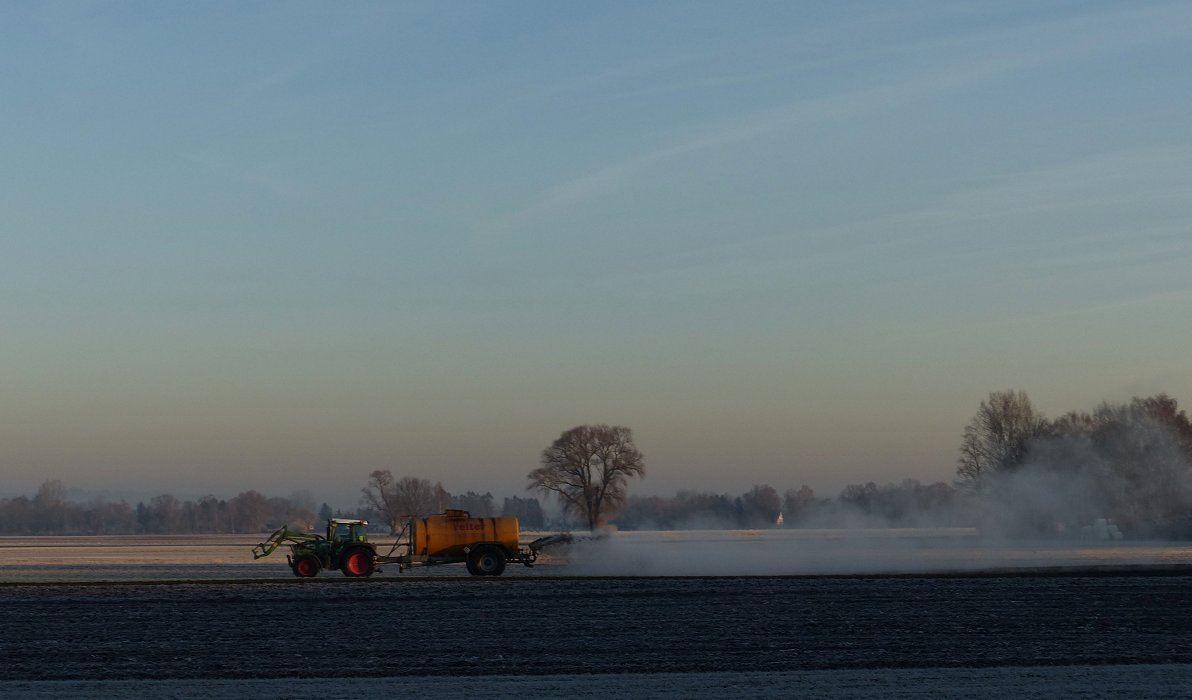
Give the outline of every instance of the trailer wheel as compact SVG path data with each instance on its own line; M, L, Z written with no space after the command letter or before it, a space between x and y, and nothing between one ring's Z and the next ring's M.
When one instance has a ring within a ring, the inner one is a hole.
M304 578L315 577L318 573L320 569L320 564L317 558L313 556L300 556L294 560L293 567L293 571L295 576Z
M343 574L348 577L366 577L371 576L375 569L373 553L365 547L358 547L350 550L343 555L340 568Z
M470 552L467 559L468 569L472 575L481 576L499 576L506 568L506 558L502 550L490 545L477 547Z

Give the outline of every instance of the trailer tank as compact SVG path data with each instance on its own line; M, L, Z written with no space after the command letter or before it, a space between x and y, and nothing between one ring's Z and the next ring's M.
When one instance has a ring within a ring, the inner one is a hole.
M439 557L465 554L465 549L481 542L498 544L510 555L517 554L519 547L519 527L517 517L471 518L466 510L447 510L444 514L412 519L411 527L412 554L416 556Z

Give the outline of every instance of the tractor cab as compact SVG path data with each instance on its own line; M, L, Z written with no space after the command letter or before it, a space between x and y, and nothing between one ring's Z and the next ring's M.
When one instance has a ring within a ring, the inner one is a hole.
M335 546L341 546L346 543L367 542L367 534L368 524L367 520L351 519L329 519L327 526L327 539Z

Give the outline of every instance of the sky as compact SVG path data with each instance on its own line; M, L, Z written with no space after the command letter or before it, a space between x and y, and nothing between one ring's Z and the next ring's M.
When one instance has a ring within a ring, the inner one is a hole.
M337 506L354 506L373 469L441 481L449 491L521 496L542 450L567 429L587 422L629 426L645 456L646 476L630 493L668 495L682 489L741 494L757 483L834 495L849 483L952 480L962 430L991 391L1023 390L1047 416L1165 391L1187 407L1192 396L1192 5L1181 2L526 2L55 2L6 4L0 34L0 382L0 493L29 495L48 477L80 490L229 497L251 488L273 496L305 490Z

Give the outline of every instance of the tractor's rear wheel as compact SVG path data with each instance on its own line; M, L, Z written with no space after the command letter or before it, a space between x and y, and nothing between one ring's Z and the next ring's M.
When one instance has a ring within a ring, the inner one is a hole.
M295 576L303 578L307 578L314 577L318 574L321 567L317 558L313 556L300 556L294 560L292 568Z
M344 553L341 562L341 570L344 575L350 577L369 577L375 570L375 566L373 552L364 547L356 547Z
M469 553L467 561L469 573L476 576L499 576L506 568L506 558L504 552L498 547L487 545L475 548Z

